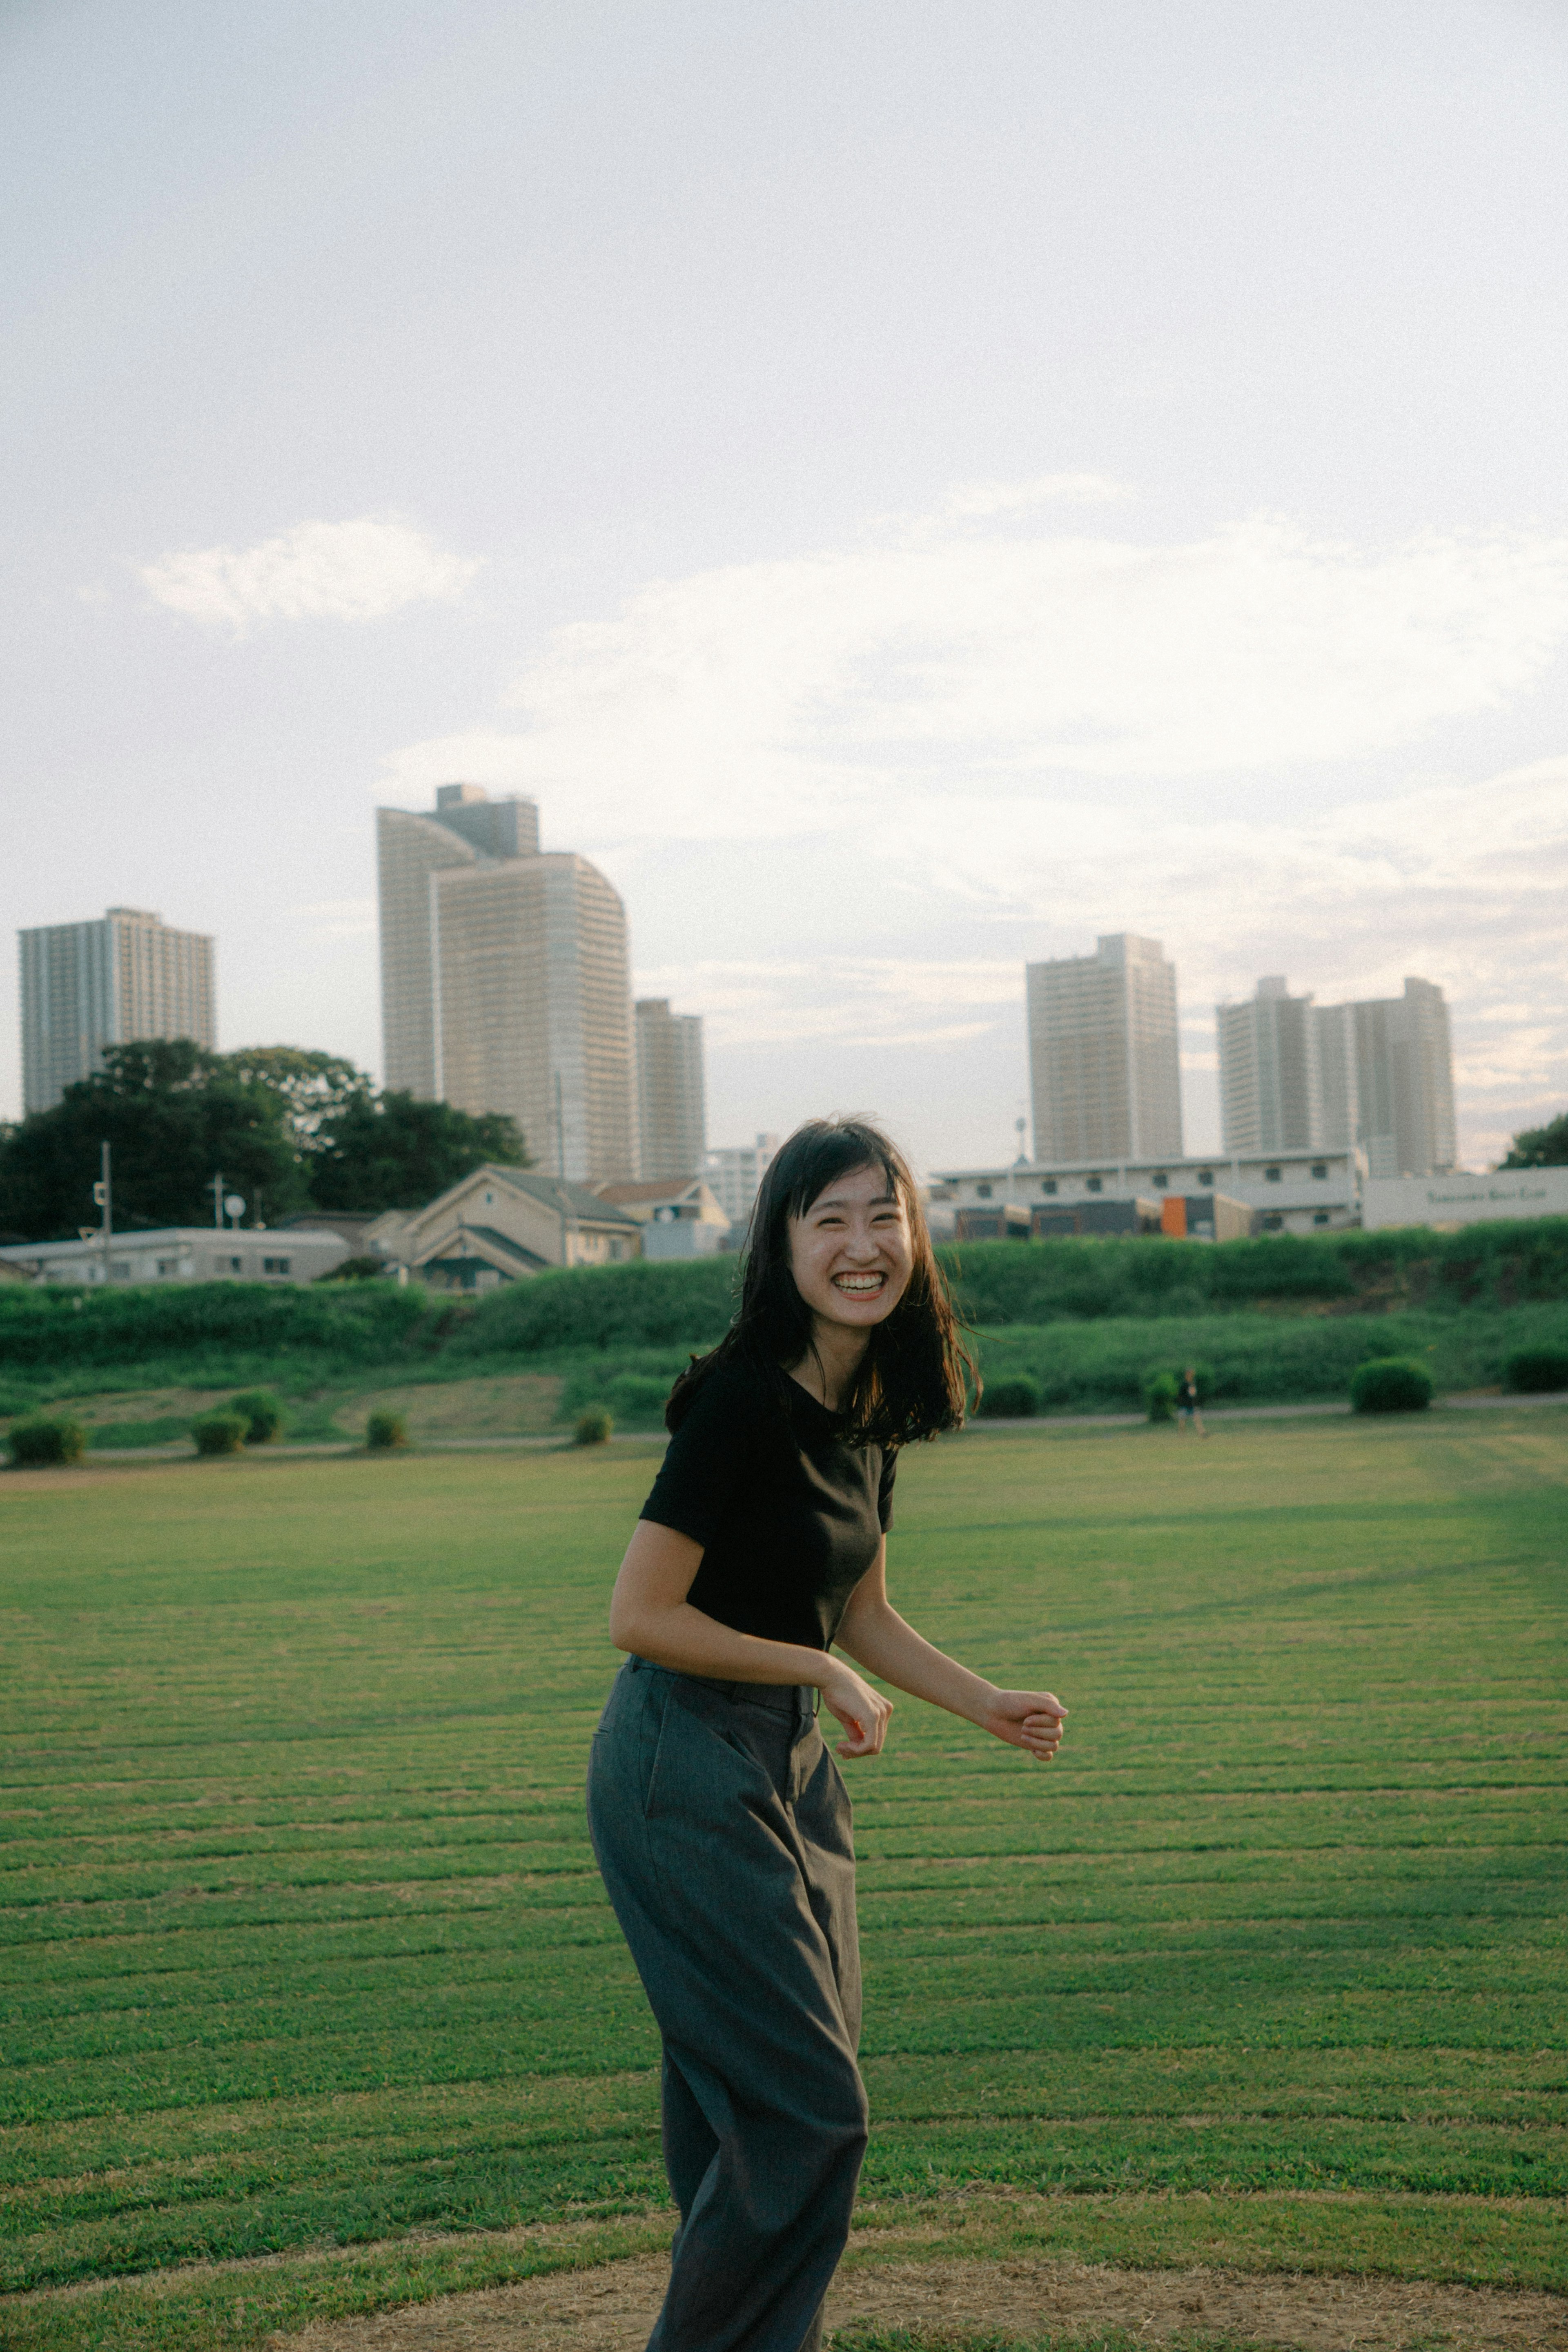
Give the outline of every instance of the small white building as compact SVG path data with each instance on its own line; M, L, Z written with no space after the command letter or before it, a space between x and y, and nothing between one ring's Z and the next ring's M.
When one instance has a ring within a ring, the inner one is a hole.
M1419 1177L1367 1178L1364 1192L1364 1223L1369 1231L1396 1226L1424 1225L1437 1228L1502 1220L1568 1215L1568 1166L1524 1170L1500 1170L1479 1176L1456 1173Z
M353 1253L346 1238L329 1230L293 1225L284 1229L186 1226L114 1234L106 1252L102 1238L7 1245L0 1251L0 1260L34 1282L100 1286L220 1280L304 1285L330 1271Z
M641 1229L643 1257L652 1260L688 1258L722 1253L728 1244L730 1220L706 1181L696 1177L671 1181L653 1181L603 1184L594 1188L600 1199L634 1219Z
M944 1171L932 1178L932 1199L960 1212L989 1203L1027 1213L1033 1229L1045 1231L1059 1221L1053 1213L1080 1204L1185 1199L1191 1205L1218 1195L1255 1213L1260 1233L1307 1233L1360 1224L1365 1161L1358 1150L1050 1163L1019 1160L1011 1166ZM1196 1234L1200 1221L1195 1211L1186 1219L1188 1234Z

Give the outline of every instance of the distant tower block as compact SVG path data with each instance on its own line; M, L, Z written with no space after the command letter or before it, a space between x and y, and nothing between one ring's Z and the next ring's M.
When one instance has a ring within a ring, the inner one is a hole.
M1324 1144L1318 1029L1312 996L1291 997L1284 977L1260 978L1252 1000L1217 1007L1223 1146L1231 1153L1322 1149Z
M1043 1162L1183 1155L1176 971L1158 941L1123 933L1100 937L1095 955L1031 963L1026 969L1035 1158Z
M672 1013L668 999L639 999L634 1006L641 1174L647 1181L673 1181L702 1175L706 1151L703 1028L699 1015Z
M167 927L156 913L117 907L99 919L26 929L19 932L25 1112L52 1108L67 1087L101 1069L104 1047L141 1040L183 1038L214 1051L216 1042L214 938Z
M622 902L602 873L574 853L539 853L536 804L520 796L492 803L482 786L454 784L438 788L434 811L380 810L378 833L384 1061L387 1086L474 1112L502 1111L516 1119L540 1170L580 1183L623 1180L637 1173L636 1118L627 928Z

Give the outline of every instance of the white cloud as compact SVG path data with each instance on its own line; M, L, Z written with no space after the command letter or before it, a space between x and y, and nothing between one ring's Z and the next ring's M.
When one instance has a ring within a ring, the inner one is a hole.
M558 630L523 673L510 698L521 719L408 748L391 765L402 794L460 775L538 794L549 835L615 859L638 842L685 842L688 872L733 875L737 843L758 844L758 884L746 910L753 965L680 964L670 988L733 1044L993 1036L994 1051L1012 1055L1023 954L1088 950L1100 931L1128 929L1161 936L1178 964L1187 1024L1270 971L1327 1000L1398 991L1407 972L1442 982L1453 1006L1466 1150L1493 1151L1524 1113L1568 1094L1568 760L1548 761L1482 782L1416 783L1382 798L1329 806L1307 792L1214 805L1206 779L1362 761L1432 739L1532 687L1568 642L1568 541L1542 537L1422 540L1374 551L1320 541L1264 518L1179 547L1051 533L969 490L956 495L960 516L853 550L650 583L613 616ZM809 870L814 939L853 944L869 904L889 958L803 963L793 930L801 906L764 879L790 835L826 845ZM983 943L1005 929L1017 955L962 1002L954 965L922 954L925 940ZM711 940L716 908L694 878L683 902L685 929ZM674 967L671 917L632 904L637 926L664 924L654 955Z
M810 831L852 807L873 813L893 791L967 799L977 787L1031 797L1067 776L1170 780L1365 756L1422 740L1442 725L1488 710L1536 680L1568 639L1568 540L1521 537L1469 541L1433 537L1375 551L1314 540L1265 517L1182 546L1015 530L1005 536L940 520L883 543L648 584L614 617L558 629L508 696L523 724L412 747L394 761L393 782L417 788L444 774L467 743L528 789L570 801L580 826L617 833L656 806L664 833L699 838Z
M977 481L956 486L945 499L944 512L956 520L977 520L1028 510L1051 501L1091 503L1122 502L1134 496L1130 487L1107 477L1090 473L1048 475L1016 483Z
M209 626L227 626L239 635L252 622L272 619L325 618L352 621L381 620L415 602L447 600L463 593L478 566L443 549L426 534L396 517L365 517L339 523L307 521L250 549L216 548L172 552L140 571L140 578L157 603Z
M1019 963L1004 960L939 961L844 956L799 960L727 961L715 960L639 971L637 992L678 996L684 1007L704 1011L706 1043L720 1046L768 1046L829 1039L846 1046L952 1045L984 1034L1019 995L1021 983ZM955 1012L978 1013L978 1018L953 1020Z

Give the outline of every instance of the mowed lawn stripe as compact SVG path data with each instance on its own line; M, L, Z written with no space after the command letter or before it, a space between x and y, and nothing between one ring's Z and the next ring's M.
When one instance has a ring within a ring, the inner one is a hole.
M867 2193L911 2196L969 2179L1028 2188L1556 2198L1568 2187L1563 2153L1563 1420L1502 1414L1457 1441L1447 1425L1252 1425L1198 1448L1148 1431L1034 1442L976 1435L907 1458L892 1552L894 1592L925 1629L988 1671L1054 1683L1073 1706L1064 1759L1045 1773L905 1701L886 1759L855 1772L874 2133ZM601 1631L609 1580L649 1474L642 1455L151 1467L0 1491L13 1682L0 1766L11 1822L0 1856L0 1979L16 2068L0 2158L13 2284L442 2228L491 2228L572 2210L630 2212L660 2194L653 2032L588 1855L580 1790L588 1736L614 1662Z

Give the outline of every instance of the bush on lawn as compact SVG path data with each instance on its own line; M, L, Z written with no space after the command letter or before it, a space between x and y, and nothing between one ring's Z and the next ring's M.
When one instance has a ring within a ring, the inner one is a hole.
M606 1443L613 1430L613 1420L609 1411L601 1406L591 1407L579 1417L575 1426L573 1441L576 1445L592 1445Z
M1388 1412L1426 1410L1429 1405L1435 1390L1432 1375L1426 1366L1411 1359L1384 1358L1363 1363L1351 1381L1351 1402L1357 1412Z
M1568 1389L1568 1349L1540 1348L1520 1350L1509 1357L1504 1369L1504 1383L1510 1391L1521 1393L1547 1393Z
M1017 1376L1005 1376L985 1384L977 1410L980 1416L1004 1418L1027 1417L1037 1415L1040 1405L1040 1391L1031 1380Z
M217 1456L240 1453L246 1442L248 1423L240 1412L230 1411L216 1411L199 1417L191 1423L191 1433L198 1455Z
M256 1389L240 1392L231 1400L227 1410L242 1418L246 1423L246 1444L254 1445L273 1443L278 1436L284 1424L285 1415L280 1402L269 1391Z
M13 1464L18 1466L39 1466L68 1465L79 1462L87 1446L87 1432L81 1423L69 1416L36 1414L16 1422L8 1432L7 1444Z
M366 1446L371 1450L392 1450L408 1446L409 1442L405 1419L402 1414L387 1409L376 1409L370 1413L366 1426Z
M1148 1374L1144 1384L1144 1394L1148 1421L1152 1423L1172 1422L1176 1416L1179 1387L1178 1376L1173 1371L1166 1370Z

